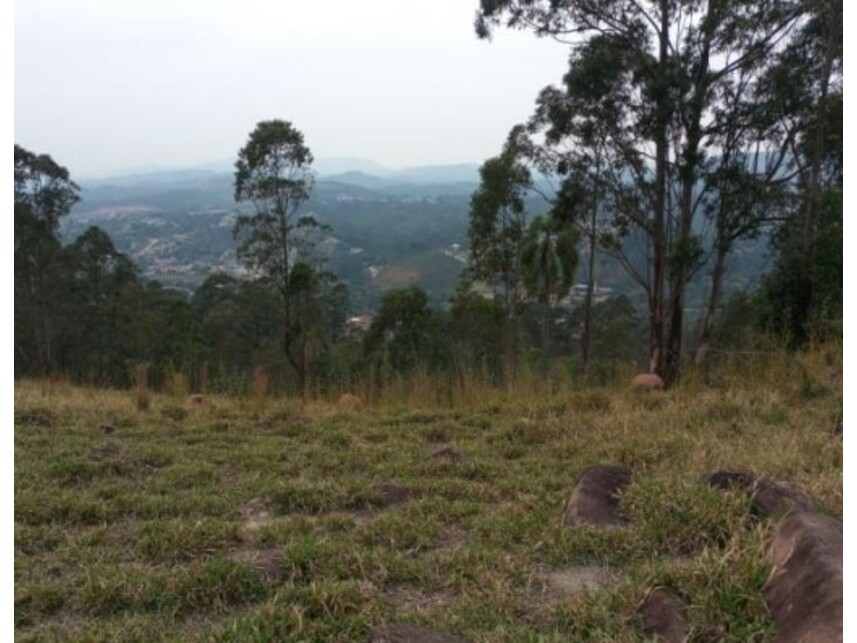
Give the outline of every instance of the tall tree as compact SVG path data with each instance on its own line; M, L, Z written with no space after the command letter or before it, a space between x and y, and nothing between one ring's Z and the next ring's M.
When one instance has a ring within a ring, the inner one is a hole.
M525 196L531 185L531 176L515 145L515 136L510 136L501 154L486 161L480 168L480 185L471 198L469 231L470 257L467 274L469 279L485 281L494 287L496 300L501 301L507 318L505 346L507 375L513 378L516 370L517 351L518 317L522 287L521 258L522 246L526 230Z
M255 211L251 214L241 214L237 219L232 233L239 242L238 256L251 269L269 278L275 285L280 296L282 315L282 348L297 375L299 388L302 392L306 388L305 348L296 335L296 329L303 323L294 316L306 310L298 301L304 296L304 279L296 290L292 283L292 272L295 262L296 229L318 227L318 222L311 216L298 216L302 205L309 199L314 180L311 170L312 154L304 142L303 134L285 120L260 121L251 133L247 144L239 151L235 174L235 200L240 203L249 202Z
M692 277L706 264L711 238L705 239L702 230L706 198L714 183L707 179L720 168L723 159L709 153L730 131L747 126L744 112L749 101L734 98L752 96L776 54L786 47L805 15L804 3L799 0L716 2L703 3L696 0L626 0L555 2L548 0L483 0L476 22L477 34L484 37L501 24L514 28L532 28L538 35L575 39L564 89L551 93L553 114L569 122L584 122L606 104L609 109L599 122L604 126L606 160L600 194L614 214L614 236L620 239L631 232L643 236L647 247L644 262L628 256L620 242L610 248L646 294L648 304L650 368L672 382L680 376L687 288ZM767 164L754 168L745 148L736 157L745 160L744 169L766 177L775 174ZM779 130L770 128L762 139L742 138L746 143L766 149ZM568 139L580 139L579 127L559 127Z

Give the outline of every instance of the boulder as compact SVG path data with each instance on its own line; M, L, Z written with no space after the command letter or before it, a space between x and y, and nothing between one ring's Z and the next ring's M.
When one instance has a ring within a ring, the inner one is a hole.
M688 628L685 615L686 607L683 601L663 589L656 589L651 591L641 605L638 611L642 619L645 630L657 640L666 643L684 643L688 638Z
M710 486L721 489L737 488L743 491L751 497L751 510L754 515L760 518L766 518L778 514L783 514L793 508L798 508L804 510L815 510L815 505L811 498L793 482L759 477L752 473L741 471L720 470L703 476L703 481Z
M407 624L391 624L375 627L369 633L368 639L369 643L466 643L464 639L455 635L430 629Z
M774 533L769 551L773 569L763 589L764 600L777 628L776 643L834 643L843 641L843 538L842 523L833 518L816 512L798 510L792 511L781 520Z
M652 391L657 390L659 391L664 389L664 382L658 375L651 373L646 373L635 376L632 380L630 386L632 390L643 391Z
M765 479L758 479L752 488L752 498L753 510L759 517L766 518L778 514L784 514L793 508L809 511L815 510L815 505L811 498L799 487L794 483L789 481Z
M563 524L567 526L586 524L604 527L622 525L625 521L616 513L621 494L631 482L632 475L630 470L624 467L599 465L590 468L583 472L567 503L563 518Z
M349 393L345 393L338 399L337 405L340 409L349 412L358 412L364 410L364 405L361 399L356 395Z

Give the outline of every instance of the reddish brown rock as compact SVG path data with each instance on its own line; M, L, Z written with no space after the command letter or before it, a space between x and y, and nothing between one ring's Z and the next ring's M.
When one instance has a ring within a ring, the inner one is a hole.
M369 643L466 643L465 639L452 634L406 624L392 624L373 628L370 632L368 638Z
M639 374L633 378L630 385L631 389L641 391L664 390L664 382L658 375L651 373L646 373L644 374Z
M621 494L631 482L633 476L628 468L613 466L596 466L588 469L582 474L567 503L563 518L563 524L567 526L576 526L582 524L587 524L605 527L623 524L625 520L617 514L617 510Z
M843 540L842 523L831 517L815 512L794 510L781 520L774 533L769 552L774 567L763 590L765 602L777 628L776 643L834 643L843 641Z
M358 412L364 410L364 405L361 399L357 396L350 393L345 393L338 399L337 405L341 410L349 412Z
M667 591L660 589L656 589L650 592L640 607L639 612L646 630L650 634L654 636L656 640L666 643L684 643L688 638L688 628L685 615L686 609L685 604L679 599Z

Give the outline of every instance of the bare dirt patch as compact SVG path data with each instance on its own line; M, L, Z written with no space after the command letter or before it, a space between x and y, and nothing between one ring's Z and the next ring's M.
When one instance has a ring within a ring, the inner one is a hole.
M616 574L600 566L575 566L546 573L543 576L544 586L547 591L558 596L569 596L596 591L616 585L620 579Z

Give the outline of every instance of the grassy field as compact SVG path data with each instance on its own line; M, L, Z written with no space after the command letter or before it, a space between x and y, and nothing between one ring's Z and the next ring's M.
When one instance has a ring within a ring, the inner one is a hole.
M155 394L150 411L137 412L131 393L81 389L62 384L21 382L15 390L15 626L17 640L363 641L372 625L406 621L456 633L472 641L645 641L636 609L650 587L667 587L687 602L693 641L764 641L774 633L759 592L769 571L763 551L773 523L749 524L747 499L737 492L721 493L701 485L699 475L718 468L744 469L797 482L831 515L842 515L842 441L828 433L841 414L841 394L812 379L773 377L774 386L748 374L742 381L713 390L680 389L647 397L607 390L453 400L451 405L388 402L363 413L340 413L332 403L212 398L195 407L176 397ZM563 507L581 471L593 464L622 464L633 469L634 479L620 506L632 525L609 531L561 526ZM580 592L569 579L593 566L605 585Z

